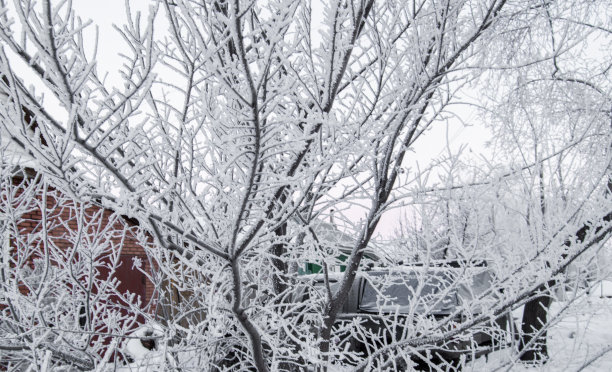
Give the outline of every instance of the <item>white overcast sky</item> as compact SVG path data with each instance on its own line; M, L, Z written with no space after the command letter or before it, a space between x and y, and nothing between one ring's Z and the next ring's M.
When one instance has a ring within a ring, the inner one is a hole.
M432 159L448 153L446 138L450 141L451 150L455 151L462 146L476 154L486 151L484 144L489 137L489 132L483 126L478 124L478 118L474 111L464 106L455 106L454 110L460 116L461 120L450 118L447 123L440 123L418 141L408 161L410 167L415 167L417 162L422 167L426 167ZM124 41L113 27L113 23L120 27L126 22L125 1L119 0L94 1L89 0L74 0L73 4L77 14L81 16L83 20L91 19L98 28L99 32L98 41L98 72L102 75L108 73L107 81L119 83L117 72L122 62L117 55L126 45ZM385 214L379 225L378 233L383 237L390 237L395 230L400 213L399 209L394 209ZM142 11L142 23L145 25L151 2L147 0L133 0L129 2L133 13L137 11ZM164 32L168 27L161 11L154 22L157 32ZM95 33L93 25L89 27L90 43L85 45L93 49ZM313 19L323 19L322 12L319 16L315 14ZM320 9L315 9L315 13L320 12Z

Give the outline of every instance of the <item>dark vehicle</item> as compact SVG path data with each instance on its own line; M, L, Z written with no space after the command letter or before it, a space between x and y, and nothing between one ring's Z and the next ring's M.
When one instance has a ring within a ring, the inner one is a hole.
M467 323L499 300L491 287L492 277L491 271L485 266L467 267L445 263L434 266L405 266L372 270L360 273L353 284L336 325L338 337L349 344L349 349L367 356L381 347L403 339L423 338L420 351L404 358L410 358L423 369L431 364L451 366L457 370L462 356L466 359L478 357L508 345L514 338L514 323L509 313L458 333L444 341L428 342L426 336L440 336ZM324 277L320 274L308 276L314 285L302 297L324 296ZM332 291L338 287L340 276L329 276L329 283ZM361 331L356 335L350 324L359 324ZM398 365L406 367L406 360L400 360Z

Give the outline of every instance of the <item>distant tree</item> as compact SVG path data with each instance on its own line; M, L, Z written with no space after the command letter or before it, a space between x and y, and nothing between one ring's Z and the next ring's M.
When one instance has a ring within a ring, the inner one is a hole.
M610 181L612 154L612 90L609 58L598 52L610 50L612 30L609 23L601 14L610 10L609 6L595 2L576 1L561 3L542 3L543 15L530 21L522 32L523 38L517 41L521 52L509 57L509 64L521 67L507 70L502 74L492 74L499 89L501 99L491 109L489 117L495 125L491 127L496 139L494 143L498 155L515 169L522 169L512 186L524 201L520 207L528 238L522 241L539 257L536 261L545 272L556 272L587 246L598 246L608 238L612 205L610 199ZM523 339L520 348L522 361L545 361L548 357L546 342L547 314L551 303L558 276L551 275L549 281L543 281L526 304L522 322ZM547 56L546 62L528 67L528 63L538 56Z

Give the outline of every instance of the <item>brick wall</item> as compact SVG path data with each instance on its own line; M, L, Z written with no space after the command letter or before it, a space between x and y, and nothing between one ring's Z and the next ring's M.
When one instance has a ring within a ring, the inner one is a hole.
M34 260L41 257L46 248L52 248L55 253L51 261L67 259L74 248L75 244L82 244L94 253L98 247L107 247L96 259L112 261L115 257L111 252L119 254L119 266L113 276L120 280L119 291L123 293L128 292L142 294L143 306L149 303L154 292L154 285L139 271L133 267L134 257L140 260L143 270L150 273L150 266L142 242L138 239L139 227L136 221L120 216L113 212L93 203L81 203L67 197L57 190L50 187L45 190L33 188L29 182L35 182L34 178L30 180L15 176L13 180L15 200L23 197L25 208L21 208L22 212L17 223L19 234L19 241L10 241L15 253L24 256L19 258L33 264ZM146 236L144 244L152 244L152 239ZM148 312L154 312L155 308L148 308ZM85 234L78 234L79 228ZM146 235L140 231L141 237ZM24 292L28 288L20 288ZM31 190L38 190L33 194ZM26 196L23 192L30 192Z

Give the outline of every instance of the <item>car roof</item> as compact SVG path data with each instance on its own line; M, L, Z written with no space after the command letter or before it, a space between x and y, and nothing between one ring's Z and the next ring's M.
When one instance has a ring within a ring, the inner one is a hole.
M445 273L450 273L458 275L462 273L466 273L469 275L474 275L486 272L491 272L490 268L486 266L465 266L461 267L455 266L444 266L440 265L434 266L414 265L400 265L402 266L380 267L374 267L367 270L361 270L357 272L357 278L364 277L418 273L424 274ZM324 273L317 273L315 274L300 275L298 278L303 281L324 282ZM336 282L341 281L345 274L341 272L332 272L327 274L330 282Z

